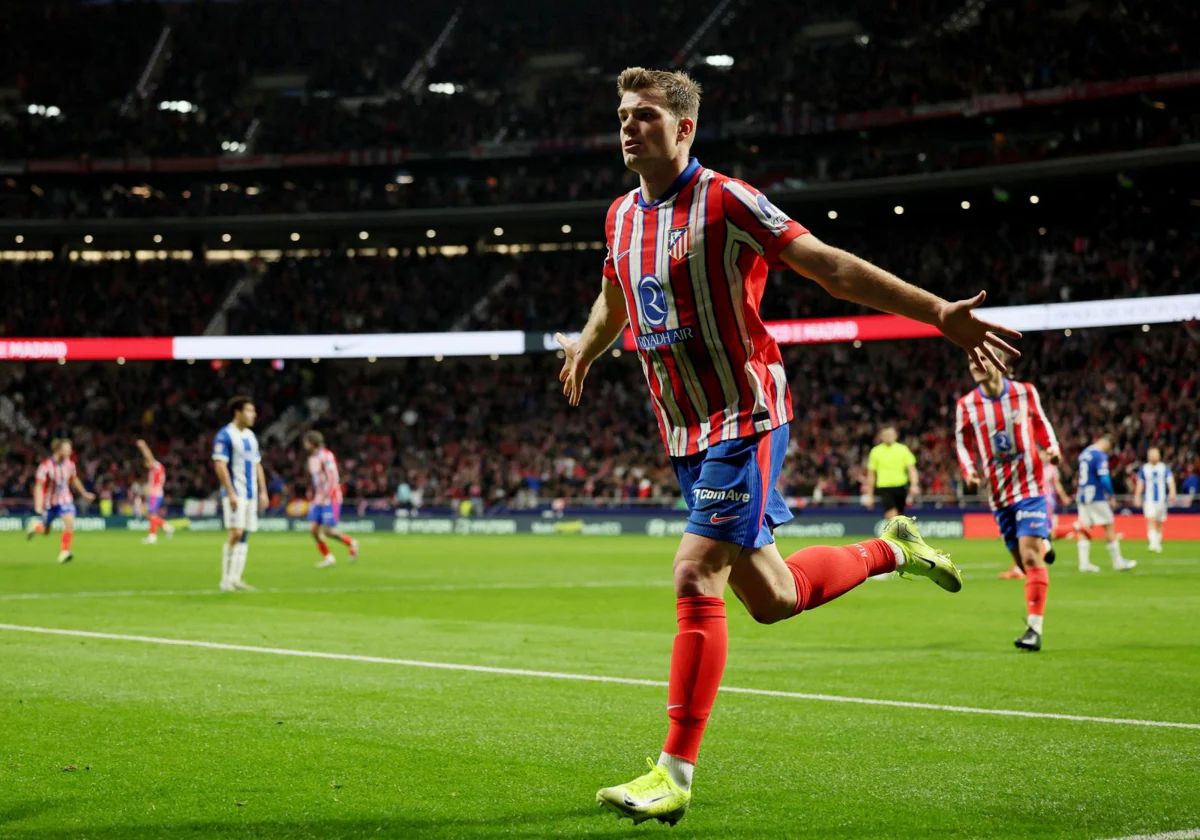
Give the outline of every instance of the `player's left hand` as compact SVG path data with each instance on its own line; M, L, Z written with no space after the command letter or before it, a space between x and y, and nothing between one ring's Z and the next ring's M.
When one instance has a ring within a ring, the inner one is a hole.
M259 514L266 513L269 505L268 499L260 495L258 503Z
M90 502L95 501L97 497L94 493L84 491L83 496L86 500Z
M938 314L937 326L947 338L964 349L975 363L984 368L984 359L989 360L999 371L1006 372L1007 368L997 351L1002 351L1015 358L1020 356L1020 352L1000 337L1019 338L1023 336L1020 332L979 318L973 311L986 300L986 290L970 299L947 303Z
M1061 460L1061 453L1057 450L1051 450L1047 453L1048 459L1052 465L1058 465Z

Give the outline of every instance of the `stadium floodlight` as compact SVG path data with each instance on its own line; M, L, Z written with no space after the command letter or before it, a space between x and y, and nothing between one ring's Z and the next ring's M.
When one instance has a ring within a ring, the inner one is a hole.
M230 242L232 237L230 233L226 233L222 235L222 241L226 243Z
M27 113L30 115L34 115L38 114L39 106L35 104L30 104L27 108Z
M572 233L572 228L570 224L563 224L561 228L562 233L567 234Z
M970 201L964 200L959 204L963 210L968 210L971 206Z
M48 106L45 111L45 115L48 117L56 117L61 116L61 109L56 106Z
M432 229L427 229L426 234L427 238L432 239L436 237L436 230Z
M704 62L710 66L725 68L734 66L734 58L726 54L714 54L706 57Z
M163 237L159 234L154 234L153 239L154 243L161 243L163 239Z
M901 215L905 212L904 207L900 205L896 205L893 210L896 215Z
M1040 200L1039 195L1032 195L1028 198L1031 204L1038 204Z
M91 244L93 241L93 235L88 234L83 237L83 241L87 244Z
M826 214L830 220L835 220L838 218L838 214L836 210L831 210Z
M359 240L367 240L369 237L369 233L366 231L360 231L359 236Z
M452 95L463 90L463 86L448 82L442 82L440 83L429 83L428 88L429 92L445 95Z
M504 235L504 229L501 227L495 227L493 230L493 234L498 237Z
M860 35L856 36L855 40L857 44L864 47L869 45L871 40L869 35L865 34Z
M295 242L300 240L300 234L297 232L293 232L290 236L291 241Z
M25 241L23 235L17 234L14 238L16 244L21 244Z

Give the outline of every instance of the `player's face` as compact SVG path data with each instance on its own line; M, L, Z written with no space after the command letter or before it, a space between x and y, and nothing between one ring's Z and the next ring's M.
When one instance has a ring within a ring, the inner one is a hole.
M64 462L71 457L72 449L72 445L69 443L63 443L55 453L55 457L61 462Z
M1000 371L991 364L990 360L985 359L982 366L973 359L969 359L969 369L974 382L981 385L991 383L997 383L1001 377Z
M309 440L305 439L303 442L303 447L306 452L311 453L316 449L315 444Z
M681 129L679 119L667 109L660 93L655 90L628 91L623 95L618 111L621 128L620 134L624 164L631 170L639 172L676 158L680 152Z
M891 444L896 442L898 438L896 430L889 427L882 430L880 434L880 441L886 444Z
M256 420L256 407L251 403L247 403L240 412L241 424L244 428L252 428Z
M1161 460L1161 452L1156 448L1151 448L1146 455L1150 464L1158 464Z

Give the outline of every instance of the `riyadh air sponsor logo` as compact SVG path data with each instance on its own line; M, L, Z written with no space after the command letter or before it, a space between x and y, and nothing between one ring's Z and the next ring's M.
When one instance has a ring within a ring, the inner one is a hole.
M698 503L706 501L730 501L748 503L751 501L751 494L735 490L715 490L703 488L696 488L693 491L694 502Z
M693 327L681 327L660 332L650 333L636 336L636 340L639 350L649 350L690 340L696 336Z
M668 308L665 293L659 280L654 275L647 275L638 283L638 291L642 306L644 322L651 327L660 327L665 324L668 314Z

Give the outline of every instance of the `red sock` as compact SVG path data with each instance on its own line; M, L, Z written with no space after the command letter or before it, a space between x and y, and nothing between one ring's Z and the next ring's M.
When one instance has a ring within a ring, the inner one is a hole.
M1059 527L1053 531L1053 538L1057 540L1065 538L1076 531L1073 525L1065 525Z
M38 534L46 534L46 528L42 522L37 522L34 528L34 532Z
M61 537L61 549L64 551L69 551L72 542L73 532L64 530Z
M696 764L701 739L719 688L727 657L728 639L725 603L721 598L708 596L691 596L677 599L678 632L673 647L668 694L669 729L663 752Z
M353 542L353 538L345 534L341 534L336 538L345 545L350 546Z
M1044 615L1049 579L1048 570L1045 566L1026 569L1025 591L1028 610L1028 614L1040 616Z
M326 543L322 540L318 540L317 545L318 549L323 557L327 557L329 555L330 551Z
M796 583L797 595L796 613L817 607L839 597L862 583L870 576L895 571L896 561L892 544L882 539L873 539L849 546L817 546L804 549L788 557L785 562L791 571Z
M149 518L149 532L151 535L155 535L160 527L164 524L164 520L160 517L156 515L151 515Z

